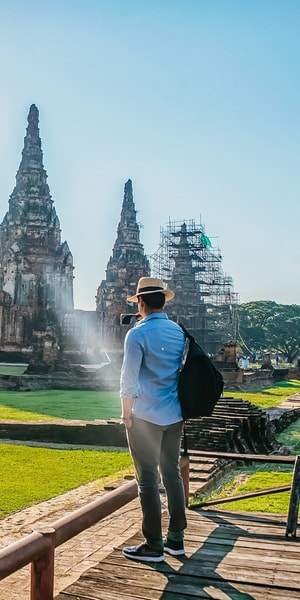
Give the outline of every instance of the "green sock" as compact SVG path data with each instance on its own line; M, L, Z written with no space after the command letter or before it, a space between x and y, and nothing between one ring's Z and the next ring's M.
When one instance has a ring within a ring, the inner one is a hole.
M184 532L183 530L177 531L176 532L168 530L167 537L170 541L183 541L184 537Z

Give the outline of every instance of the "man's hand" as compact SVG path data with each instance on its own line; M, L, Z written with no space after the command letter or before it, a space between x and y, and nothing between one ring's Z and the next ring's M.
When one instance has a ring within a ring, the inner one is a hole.
M134 400L131 398L123 398L121 399L122 405L122 413L121 420L125 425L126 429L130 429L132 426L132 411Z
M121 422L125 424L126 429L130 429L132 426L132 417L130 416L126 417L121 417Z

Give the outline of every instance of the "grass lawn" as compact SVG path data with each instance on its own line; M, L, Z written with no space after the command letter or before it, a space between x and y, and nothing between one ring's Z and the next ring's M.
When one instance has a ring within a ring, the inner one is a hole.
M201 501L217 500L219 498L223 498L275 487L291 484L293 467L285 466L279 467L274 472L274 465L267 464L264 470L261 470L261 466L257 466L257 471L254 466L248 467L242 467L226 475L219 483L217 488L210 494L206 494L196 495L192 502L197 503ZM290 491L274 494L233 501L218 505L212 505L212 509L227 511L267 512L271 513L288 514Z
M111 418L119 418L121 413L121 406L118 392L79 391L59 390L42 390L31 392L17 392L0 390L0 420L59 420L63 419L78 420L105 420ZM282 381L269 387L249 392L235 392L225 391L225 396L241 397L262 408L278 405L287 397L300 391L300 381L296 380Z
M122 472L132 471L131 457L128 452L102 452L95 450L64 450L0 444L1 460L0 483L0 517L50 498L89 482L99 480L99 488L104 478L117 479ZM49 390L32 392L14 392L0 391L0 420L86 420L119 418L121 413L119 394L115 392L103 392Z
M27 369L27 365L9 365L1 364L0 362L0 375L22 375L25 371Z
M237 398L241 398L248 401L261 408L268 408L276 406L282 403L287 397L300 392L300 380L279 381L271 386L249 391L232 392L225 389L224 396L229 396Z
M128 452L117 452L93 450L62 450L24 446L0 444L1 460L0 483L1 496L0 505L0 518L13 512L56 496L71 489L95 480L99 480L99 489L105 478L116 479L122 474L132 472L132 461Z
M121 414L121 406L118 392L82 391L56 390L42 390L30 392L22 392L6 391L0 390L0 420L59 420L63 419L76 420L105 420L111 418L119 418Z
M297 455L300 454L300 419L298 419L290 425L290 426L277 436L278 441L283 445L289 448L291 454Z
M59 450L0 444L1 458L0 487L0 517L57 495L88 482L109 477L116 479L121 471L131 468L131 458L127 452L102 452L95 450ZM0 391L0 420L10 419L33 420L54 419L86 420L120 418L120 401L118 392L93 392L53 390L30 392L14 392ZM283 471L262 470L260 465L257 470L253 467L252 472L245 467L239 472L232 475L230 481L224 481L221 489L216 491L220 496L236 494L249 490L273 487L290 483L292 476L291 469ZM240 397L262 407L278 405L287 397L300 391L300 382L292 380L287 382L281 382L271 387L249 392L224 392L229 396ZM240 501L229 504L220 505L220 509L246 510L287 513L290 493L281 493L275 495ZM279 438L280 442L295 451L300 444L300 420L288 428ZM205 499L213 499L207 495Z

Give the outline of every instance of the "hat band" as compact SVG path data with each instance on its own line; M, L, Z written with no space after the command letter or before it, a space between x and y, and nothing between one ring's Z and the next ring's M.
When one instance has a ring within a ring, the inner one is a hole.
M147 292L155 291L157 292L164 291L164 289L163 287L155 286L147 286L149 287L145 287L139 288L136 294L137 295Z

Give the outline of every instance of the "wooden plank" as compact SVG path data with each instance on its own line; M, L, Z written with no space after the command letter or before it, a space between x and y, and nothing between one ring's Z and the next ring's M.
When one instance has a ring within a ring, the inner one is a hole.
M205 540L208 544L211 543L217 538L219 544L232 543L238 543L238 545L253 545L255 539L255 546L264 549L268 548L268 544L284 549L288 552L293 552L300 553L300 545L299 540L291 540L286 538L284 534L284 522L271 520L267 520L267 523L255 522L253 518L249 519L234 520L235 516L229 521L227 517L223 519L214 515L214 521L207 519L188 518L189 526L185 535L186 547L193 541L201 543ZM136 537L132 543L139 543L140 538Z
M275 551L281 555L286 556L300 560L300 548L294 551L294 549L288 545L279 546L278 543L266 542L261 542L259 544L254 545L252 539L248 542L243 539L238 539L234 542L234 546L239 549L248 548L253 551L254 549L257 556L263 555L272 558ZM199 548L201 544L206 543L208 548L210 543L212 546L216 543L221 546L225 546L232 547L232 543L229 538L225 539L221 537L215 537L212 542L203 535L198 537L197 540L189 539L188 542L188 551L192 552L195 548Z
M202 517L201 526L206 522L214 523L215 525L227 523L230 526L239 528L255 526L255 528L260 527L266 529L270 529L275 528L279 532L280 527L285 527L287 517L284 515L280 515L264 513L248 513L236 511L195 510L197 511L188 511ZM189 523L193 519L192 514L189 514ZM200 523L199 519L197 517L193 524Z
M199 517L202 517L204 519L215 519L215 520L227 518L230 520L239 520L252 521L258 523L286 523L287 516L283 514L261 512L235 511L229 510L225 511L221 511L212 509L197 509L195 512L188 508L188 520L192 519L194 514L199 515L196 517L199 522Z
M180 591L174 593L167 590L159 591L155 592L155 596L150 596L150 599L171 600L192 600L197 598L201 598L217 600L226 600L224 599L236 600L299 600L299 592L289 591L287 596L286 590L256 587L252 586L250 587L246 584L237 584L230 586L226 583L219 582L218 585L210 585L209 579L206 585L203 581L203 588L197 588L193 594L186 594ZM74 588L73 593L70 591L61 592L54 600L124 600L150 600L146 590L139 590L139 588L134 589L135 595L129 594L127 589L123 587L122 591L118 596L110 589L97 590L97 595L91 590L88 596L86 590L83 597L80 588Z
M282 587L293 588L299 581L299 574L295 560L292 566L290 561L286 561L282 558L281 563L277 560L265 562L253 559L246 562L246 560L237 556L228 557L211 553L207 554L205 549L205 560L204 557L204 552L189 556L180 562L176 559L166 559L164 566L160 565L159 569L167 578L170 574L174 575L177 572L182 577L204 577L208 576L212 579L216 579L223 571L226 575L226 579L232 581L246 581L254 584L270 582L273 584L276 578L280 582ZM113 564L119 574L124 572L128 580L131 567L126 564L124 567L123 557L120 561L113 559L112 564L98 566L89 571L89 576L98 579L100 571L107 573L108 577L111 573ZM151 568L151 584L155 586L155 578L153 574L153 566L145 568L143 579L147 580L147 569ZM255 568L255 575L250 571Z
M220 452L208 451L196 450L192 449L192 454L199 459L208 457L213 458L223 458L228 460L241 461L266 462L284 464L294 464L296 456L274 455L247 454L243 453L227 452Z
M122 554L122 548L118 547L96 566L90 569L78 580L57 596L56 600L193 600L199 598L242 600L299 600L300 576L299 570L300 546L297 540L286 539L282 526L285 516L242 513L223 513L215 511L203 511L199 512L187 510L188 527L186 532L185 541L187 555L183 557L166 556L166 560L161 563L141 563L126 559ZM126 546L142 542L142 537L139 533L127 541ZM167 513L163 514L163 527L167 527Z
M81 582L74 583L66 590L58 595L55 600L119 600L125 598L128 600L156 600L160 599L167 600L192 600L198 598L211 598L223 600L224 598L237 599L262 600L269 599L280 600L295 599L299 600L299 591L284 588L250 585L246 583L231 583L221 579L212 582L209 578L200 582L196 580L188 585L184 585L180 582L175 581L172 585L167 584L165 588L157 590L149 588L143 588L138 585L138 582L129 589L127 582L120 583L118 587L110 586L104 581L95 585L93 581L90 586L83 588Z
M165 563L160 563L158 569L166 575L171 575L180 574L180 580L183 585L185 582L184 577L197 577L199 578L208 577L213 580L217 579L222 575L227 581L236 582L248 582L256 585L261 584L274 585L274 582L282 587L293 589L299 582L299 569L296 563L290 566L290 561L287 562L286 570L282 570L277 564L276 560L265 563L256 560L248 561L239 560L238 556L231 558L217 551L217 546L215 552L207 553L206 548L184 558L179 561L175 558L167 558ZM118 573L125 571L127 576L129 567L124 564L124 557L120 554L117 556L111 556L112 562L117 568ZM138 562L139 567L143 572L151 570L151 574L157 567L146 565L140 566ZM151 585L155 586L156 576L152 575ZM106 564L106 571L111 570L111 565ZM101 571L105 568L101 565ZM99 568L96 567L94 573Z
M265 539L272 537L277 537L279 542L286 543L285 534L284 523L276 526L275 524L268 527L263 527L259 524L255 524L254 522L238 522L230 524L225 521L212 524L202 522L201 527L195 526L195 531L205 531L206 535L210 531L212 532L218 528L225 535L227 531L230 535L250 537L254 535L258 536L260 532L263 532Z
M56 600L119 600L125 598L129 600L154 600L158 599L169 600L191 600L195 598L211 598L223 600L226 596L231 599L241 599L241 593L244 599L265 600L265 598L277 600L283 599L288 600L299 599L299 591L285 588L265 586L263 587L243 582L229 582L218 576L214 581L206 576L202 578L198 577L190 578L178 576L158 586L149 581L145 585L141 585L141 574L137 562L134 572L134 579L113 581L107 580L106 575L96 580L85 577L70 586L67 591L60 593Z
M254 587L259 584L274 586L276 579L279 587L283 587L286 591L294 586L298 587L299 577L294 585L293 576L289 577L287 573L285 580L277 573L273 573L271 568L267 574L262 571L253 580L251 572L245 566L237 568L223 564L215 569L209 561L202 561L202 565L194 564L188 559L176 566L178 570L173 570L177 559L167 560L165 564L153 565L147 565L130 561L124 563L124 558L123 563L119 564L116 570L114 562L114 569L109 562L105 565L101 564L96 568L91 569L80 579L81 591L81 597L93 593L95 598L101 598L103 589L114 589L116 593L122 594L124 590L124 582L126 581L126 592L132 593L133 588L139 587L137 598L157 598L155 590L164 591L167 585L169 592L192 593L192 588L196 588L197 593L204 583L214 585L222 580L228 583L248 583L249 586ZM70 592L79 594L78 582L69 588ZM101 592L95 592L97 588ZM288 578L288 585L285 584Z
M196 531L203 529L212 531L217 528L223 531L229 530L241 535L253 535L263 531L266 538L273 535L277 537L286 543L285 534L285 523L273 523L267 524L256 523L252 521L241 520L230 523L225 519L212 522L206 522L202 521L200 525L195 524Z

